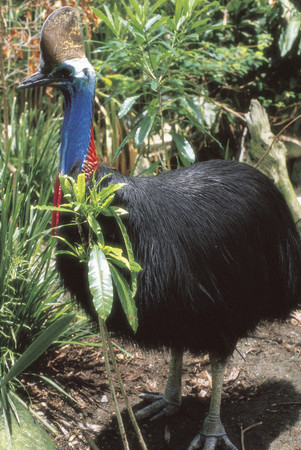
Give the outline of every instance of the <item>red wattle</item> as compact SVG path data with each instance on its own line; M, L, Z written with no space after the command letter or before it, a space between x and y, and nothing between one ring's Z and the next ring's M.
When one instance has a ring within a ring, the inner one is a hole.
M57 175L55 182L53 204L54 207L59 207L61 203L62 191L62 190L59 179L59 175ZM52 219L51 223L52 231L52 235L57 235L57 228L59 221L59 211L53 211L52 214Z
M94 172L97 168L99 164L99 161L96 152L96 150L94 138L93 126L91 124L90 144L89 142L88 153L86 159L83 165L83 171L85 174L86 178L90 177Z
M86 179L90 177L98 167L99 161L96 152L94 137L93 127L91 124L90 144L89 142L88 153L82 169L85 174ZM58 174L55 181L53 203L53 207L59 207L61 203L62 193L62 189L59 180L59 174ZM59 223L59 211L52 211L52 219L51 223L52 231L52 235L57 236L57 227Z

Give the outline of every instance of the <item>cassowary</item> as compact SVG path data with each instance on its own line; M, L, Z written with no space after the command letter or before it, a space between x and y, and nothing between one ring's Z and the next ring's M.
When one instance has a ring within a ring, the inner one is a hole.
M213 381L209 412L200 431L188 448L214 449L219 444L228 449L235 449L226 434L220 419L220 406L224 371L227 358L232 354L239 339L245 336L262 320L285 319L300 301L301 285L301 257L299 236L288 208L282 196L267 177L247 164L217 160L199 163L151 177L128 177L98 162L91 125L96 76L86 56L76 11L69 7L64 7L50 14L41 31L41 59L38 71L21 83L20 88L46 85L60 87L65 99L65 111L61 137L59 173L73 175L85 172L88 184L93 172L98 181L106 175L106 183L126 183L116 194L115 202L129 213L122 219L132 242L135 259L143 269L138 276L138 287L135 299L138 311L138 329L136 335L131 332L117 296L107 323L110 330L120 332L145 348L167 348L171 350L169 377L164 395L152 398L153 402L137 413L139 419L169 415L177 411L181 402L181 369L183 352L209 353L212 369ZM65 284L89 314L96 317L88 286L86 265L67 255L59 254L57 264ZM118 246L121 242L116 225L109 217L98 217L107 241ZM59 233L71 242L79 238L73 227L63 227ZM63 214L54 213L53 220L54 227L67 221ZM60 203L61 191L58 181L55 187L55 205Z

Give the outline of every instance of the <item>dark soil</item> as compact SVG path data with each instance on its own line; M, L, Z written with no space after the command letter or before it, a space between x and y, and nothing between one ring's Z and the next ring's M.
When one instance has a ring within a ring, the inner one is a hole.
M229 438L239 449L252 450L301 450L301 313L297 312L294 319L281 324L264 324L250 337L241 341L234 355L230 358L225 378L222 406L222 419ZM122 450L122 445L116 421L107 381L101 347L68 346L46 353L34 369L55 381L79 403L74 402L37 378L27 375L23 380L35 410L57 430L58 434L54 439L58 450L97 448L107 450ZM208 407L211 381L208 357L195 357L187 354L184 360L183 375L183 400L181 410L173 416L154 423L146 422L140 425L148 450L172 449L185 450L200 428ZM139 409L143 404L139 396L142 392L163 392L166 384L169 358L168 353L151 352L145 353L125 342L112 339L120 346L130 352L132 356L125 354L119 348L115 349L125 387L134 410ZM119 401L131 450L140 449L120 395Z

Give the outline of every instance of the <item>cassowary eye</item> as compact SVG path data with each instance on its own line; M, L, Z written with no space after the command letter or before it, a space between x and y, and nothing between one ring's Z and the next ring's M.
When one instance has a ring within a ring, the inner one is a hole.
M55 72L55 77L66 79L70 78L70 77L72 74L72 70L68 68L63 68L65 69L61 69Z

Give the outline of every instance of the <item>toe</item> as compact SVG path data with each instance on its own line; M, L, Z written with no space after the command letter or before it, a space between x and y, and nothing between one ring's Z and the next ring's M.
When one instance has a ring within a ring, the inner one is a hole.
M166 405L166 401L162 398L160 398L160 399L143 408L135 413L137 420L142 420L149 419L155 416L161 411L163 410Z
M226 450L238 450L231 442L226 435L222 436L223 437L211 436L205 436L200 433L193 439L193 440L190 444L187 450L194 450L198 449L207 450L215 450L217 447Z
M150 419L152 422L166 416L170 416L176 413L180 409L180 405L175 404L168 401L162 395L152 394L145 394L141 397L146 401L150 401L151 403L135 413L137 420L141 420Z

